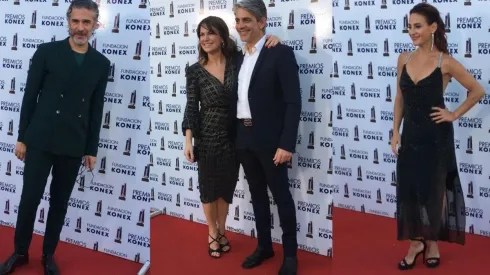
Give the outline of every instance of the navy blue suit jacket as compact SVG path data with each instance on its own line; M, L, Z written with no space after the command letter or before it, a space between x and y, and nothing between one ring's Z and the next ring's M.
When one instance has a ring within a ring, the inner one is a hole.
M301 98L298 65L293 50L289 47L283 44L279 44L274 47L270 48L263 47L260 53L252 74L251 80L248 93L248 97L253 124L252 131L252 150L259 152L274 152L279 148L294 154L295 150L301 111ZM238 92L238 81L236 81L231 113L235 123L239 123L236 117L237 112ZM237 78L244 58L243 54L239 52L236 59L237 67Z

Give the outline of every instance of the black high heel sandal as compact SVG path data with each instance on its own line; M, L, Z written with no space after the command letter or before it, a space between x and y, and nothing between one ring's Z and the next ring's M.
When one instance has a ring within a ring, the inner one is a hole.
M425 255L427 247L426 242L423 240L414 239L411 241L418 241L422 243L423 245L423 249L415 255L413 262L409 264L406 260L406 258L403 258L403 259L398 265L399 270L409 270L413 268L415 266L418 256L422 254L423 255L423 259L425 259Z
M216 238L213 238L210 234L209 237L213 240L209 243L208 254L213 258L220 258L221 256L222 251L221 250L221 246L219 242ZM211 248L211 244L215 242L218 243L219 247L216 249ZM212 254L214 253L219 253L219 255L217 256Z
M220 249L222 253L226 253L230 252L231 248L231 246L226 236L224 235L226 234L219 234L219 240L220 242L223 237L226 238L226 242L227 243L223 244L220 243ZM229 249L225 250L223 249L227 247L227 248Z
M439 266L440 262L440 258L438 257L433 257L425 259L425 263L428 268L435 268Z
M435 268L439 266L440 262L440 257L429 257L425 259L425 257L424 256L424 261L425 265L429 268Z
M428 268L435 268L439 266L440 262L440 257L430 257L424 260L425 264Z

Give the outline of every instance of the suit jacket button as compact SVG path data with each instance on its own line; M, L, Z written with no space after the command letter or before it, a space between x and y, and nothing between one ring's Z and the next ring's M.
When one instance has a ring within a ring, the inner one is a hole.
M81 114L77 117L81 118L82 117Z
M62 99L64 95L62 94L60 94L60 96Z
M56 110L56 114L59 114L61 112L58 110Z
M82 98L82 102L84 102L84 98Z

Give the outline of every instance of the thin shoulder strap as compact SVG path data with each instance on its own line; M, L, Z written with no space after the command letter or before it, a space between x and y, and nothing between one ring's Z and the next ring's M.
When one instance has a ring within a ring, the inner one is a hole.
M443 53L441 52L439 56L438 64L438 68L440 68L442 63L442 57Z
M415 51L415 50L411 52L410 52L409 56L406 58L408 59L406 59L404 64L408 64L407 63L412 56L412 55Z

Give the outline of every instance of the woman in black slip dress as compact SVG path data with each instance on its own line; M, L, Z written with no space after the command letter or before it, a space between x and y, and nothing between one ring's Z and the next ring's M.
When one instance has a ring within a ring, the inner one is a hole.
M230 251L231 246L225 235L226 223L229 206L232 202L235 188L238 180L239 164L235 157L234 140L233 142L234 128L231 124L235 115L230 112L233 90L237 83L238 79L235 62L237 57L240 53L234 40L230 38L228 26L220 17L210 16L199 22L196 30L199 41L199 61L189 67L186 72L187 85L186 83L187 101L182 126L183 133L186 138L184 154L188 162L198 162L198 184L201 200L209 229L208 241L209 245L208 254L214 258L219 258L221 254ZM280 42L280 38L267 34L265 47L274 47Z
M393 152L397 157L397 212L398 240L412 240L407 255L398 265L399 270L406 270L414 267L417 257L422 254L427 267L437 267L441 261L436 241L444 241L464 245L466 224L464 212L465 202L458 173L454 143L454 131L452 123L471 109L485 94L483 88L463 66L448 54L444 24L437 9L429 4L421 3L412 8L409 19L409 35L417 49L412 53L405 52L398 57L398 80L399 84L394 105L394 115L393 136L391 142ZM459 82L469 93L467 99L452 113L444 105L444 92L451 77ZM400 137L399 130L403 119L403 131Z

